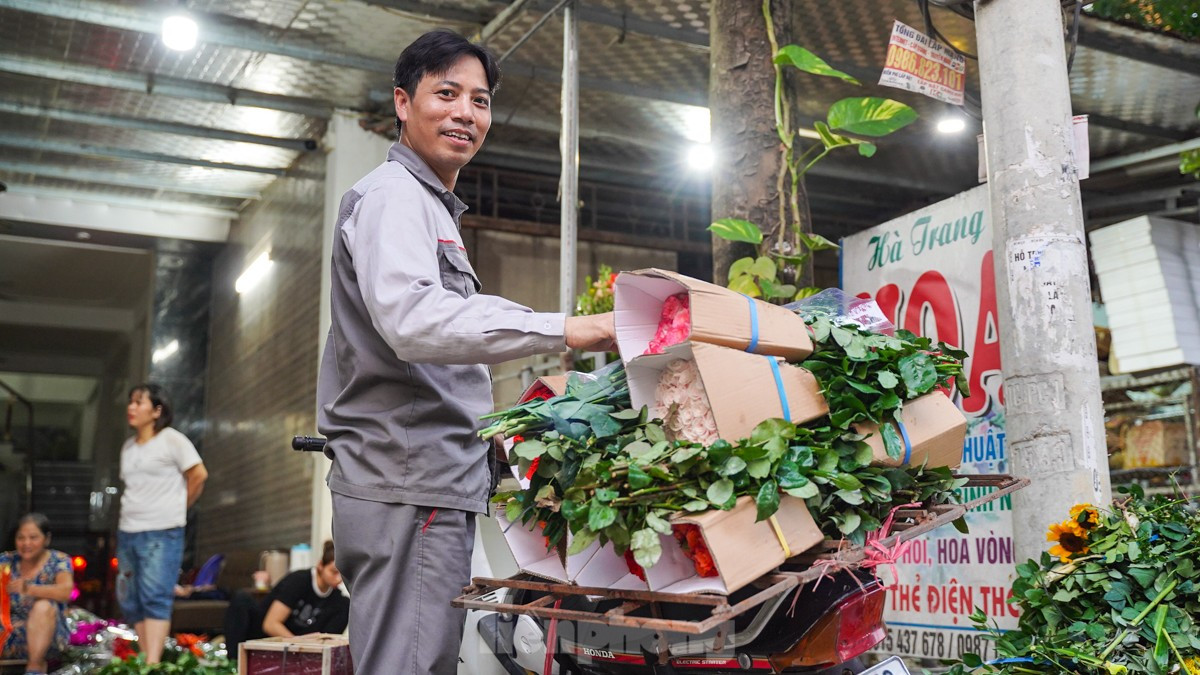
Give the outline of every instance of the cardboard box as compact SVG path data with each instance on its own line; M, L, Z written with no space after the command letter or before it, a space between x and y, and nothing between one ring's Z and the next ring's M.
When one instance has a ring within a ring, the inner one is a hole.
M626 369L633 408L649 405L652 409L656 403L656 391L661 371L671 362L682 359L695 360L715 420L719 437L730 442L748 437L753 429L765 419L790 417L790 421L799 424L821 417L830 411L813 374L801 367L779 362L774 358L704 343L687 342L669 347L663 354L639 356L628 363ZM783 404L772 367L773 361L778 366L779 378L787 404L788 414L784 415Z
M495 521L501 530L505 541L520 572L562 583L572 583L583 586L646 590L646 584L629 572L623 556L619 556L612 550L611 545L601 546L597 540L580 553L563 558L560 551L547 551L544 537L540 531L533 531L521 523L511 524L506 518L502 509L497 509ZM567 546L572 541L568 533Z
M943 392L936 391L904 403L901 416L911 449L908 454L908 461L903 457L895 459L887 455L878 425L871 423L855 425L858 433L871 434L865 440L874 450L873 466L901 466L958 467L961 462L967 424L965 416Z
M672 593L706 592L728 594L738 590L779 566L789 557L800 554L825 539L802 500L782 494L779 509L774 517L789 550L785 550L770 520L755 522L757 510L754 499L748 496L739 498L734 508L728 511L714 510L672 517L671 524L697 524L719 574L713 578L697 576L694 563L686 554L672 535L662 535L662 555L657 564L645 571L651 590Z
M539 394L543 392L547 391L554 396L565 394L568 375L545 375L537 378L527 387L518 399L517 403L519 404L527 402Z
M757 324L757 340L752 353L785 357L788 361L799 361L811 355L813 348L807 326L798 315L779 306L745 296L734 291L673 272L653 268L619 274L614 285L616 340L621 357L626 363L644 354L658 327L665 298L684 292L688 293L691 322L689 341L713 344L745 351L750 347L755 333L754 319Z
M239 675L353 675L352 661L347 638L340 635L318 634L289 637L274 637L248 641L240 644L238 656Z

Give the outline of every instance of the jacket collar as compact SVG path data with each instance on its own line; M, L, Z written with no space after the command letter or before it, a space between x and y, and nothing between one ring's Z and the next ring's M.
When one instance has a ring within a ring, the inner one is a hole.
M400 163L440 201L452 217L457 226L461 216L469 207L453 193L447 189L426 162L410 148L396 141L390 147L387 156L387 161L394 161Z

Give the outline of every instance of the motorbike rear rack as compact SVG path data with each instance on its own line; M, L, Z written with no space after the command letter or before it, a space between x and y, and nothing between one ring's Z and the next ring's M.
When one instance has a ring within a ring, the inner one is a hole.
M816 580L836 569L855 569L867 556L864 548L826 539L826 542L791 559L787 566L808 566L801 570L778 570L762 577L751 584L760 591L733 605L726 596L697 593L681 594L580 586L557 582L538 580L527 575L519 575L505 579L476 577L451 604L455 607L536 617L687 634L702 634L719 627L724 623L782 594ZM961 475L968 480L964 487L993 487L989 493L963 504L946 504L927 509L918 508L897 510L891 534L880 543L890 549L900 542L910 540L956 520L972 509L1000 498L1028 485L1030 479L1001 474ZM619 606L603 612L553 607L556 601L567 596L590 596L623 601ZM711 606L709 616L696 620L670 620L662 618L661 605ZM487 599L498 589L527 590L545 594L525 604L499 603ZM648 617L629 615L647 605L652 615Z

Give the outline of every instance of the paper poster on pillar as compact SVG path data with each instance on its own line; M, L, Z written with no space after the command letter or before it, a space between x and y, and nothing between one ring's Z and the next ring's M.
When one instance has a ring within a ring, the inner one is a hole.
M969 420L960 471L964 473L1008 473L1008 462L992 244L986 184L842 240L840 265L841 287L851 294L874 298L895 326L963 348L971 355L964 366L972 396L952 395ZM891 631L879 650L890 653L935 658L953 658L966 651L991 659L993 646L974 630L968 616L979 606L1005 630L1017 627L1017 610L1006 602L1014 575L1012 501L1006 496L968 513L969 535L945 526L916 541L898 567L897 587L888 592L886 619ZM984 488L971 488L961 494L963 501L975 499Z

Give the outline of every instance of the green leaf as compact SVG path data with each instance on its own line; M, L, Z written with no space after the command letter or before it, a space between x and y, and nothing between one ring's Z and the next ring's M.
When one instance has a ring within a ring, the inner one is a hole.
M704 500L696 499L683 504L682 509L689 512L695 512L708 510L710 507L708 501Z
M582 552L595 541L598 535L594 531L585 528L573 534L570 544L567 549L567 555L576 555Z
M747 474L753 478L761 479L766 477L770 474L771 466L770 460L766 459L760 459L747 463Z
M837 78L855 85L860 85L859 81L853 77L832 67L822 59L806 49L797 45L787 45L779 50L774 59L774 63L781 65L791 65L801 70L815 75L833 77Z
M727 277L731 279L744 274L750 274L755 262L755 258L751 257L743 257L733 262L728 270Z
M667 535L671 534L672 530L671 526L668 521L652 512L649 512L646 517L646 524L655 531L661 534Z
M935 366L931 358L923 352L919 352L901 358L898 362L900 373L910 398L926 393L936 384L937 374Z
M899 382L899 380L895 374L889 371L880 371L877 375L877 380L882 387L889 389L894 388Z
M853 458L856 464L860 466L867 466L873 461L874 455L874 450L869 444L860 441L856 443L856 450Z
M634 553L635 561L644 568L648 568L657 563L661 555L660 533L650 528L646 528L632 532L630 546Z
M616 521L617 513L616 509L608 505L599 503L593 503L589 509L588 520L588 528L595 532L599 532Z
M861 491L856 489L854 490L843 489L841 490L837 490L834 494L847 504L856 505L860 505L864 503L864 498Z
M653 481L652 477L636 465L630 465L627 476L630 487L634 489L640 489L646 487Z
M834 103L828 110L827 120L831 128L855 134L873 137L881 137L894 132L916 120L918 115L911 107L894 100L876 97L857 97L843 99Z
M513 448L513 452L520 458L532 460L541 456L546 452L546 447L541 441L535 440L527 440L518 444Z
M747 465L745 461L739 457L735 456L730 456L718 470L718 474L723 477L730 477L746 469Z
M804 247L811 251L838 250L842 247L836 243L819 234L813 233L800 233L798 238Z
M853 475L848 473L842 473L834 476L832 480L833 484L840 489L847 490L853 490L860 489L863 485L861 481Z
M753 277L748 274L743 274L736 277L731 277L727 287L731 290L748 296L754 298L763 296Z
M864 141L856 143L860 156L867 157L873 157L877 151L877 147L874 143Z
M902 440L895 426L890 423L886 423L881 426L881 434L885 449L889 458L897 460L902 459L904 451Z
M794 298L795 302L817 294L823 289L815 286L807 286L799 289Z
M799 487L787 489L784 491L790 496L801 499L809 499L818 495L819 493L819 489L817 485L811 481Z
M764 520L772 515L778 510L780 498L778 487L774 480L767 480L760 488L757 494L756 499L757 511L756 522Z
M818 120L814 123L814 127L818 134L823 145L827 149L831 149L851 144L852 140L838 134L834 134L826 123Z
M851 331L834 325L830 330L830 335L838 345L844 348L853 341L855 334Z
M858 528L862 521L861 517L857 512L852 511L846 513L844 518L838 526L839 531L844 534L848 535Z
M770 257L764 256L760 256L754 263L751 272L756 276L774 281L776 279L777 267L775 263Z
M620 493L616 490L604 488L598 488L595 492L595 499L599 502L604 503L608 503L617 498ZM603 526L594 528L592 528L597 530L602 529Z
M707 489L706 496L709 502L715 505L719 505L725 503L733 495L734 489L733 482L726 477L711 484Z
M763 233L759 226L746 220L733 218L723 218L712 223L708 229L716 236L731 241L748 243L757 245L763 241Z

